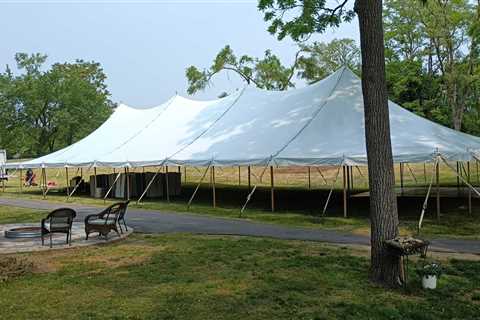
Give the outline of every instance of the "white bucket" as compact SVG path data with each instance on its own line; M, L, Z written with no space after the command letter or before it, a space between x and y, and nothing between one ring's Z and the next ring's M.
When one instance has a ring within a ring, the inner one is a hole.
M435 275L427 275L422 277L422 285L424 289L435 289L437 285L437 276Z

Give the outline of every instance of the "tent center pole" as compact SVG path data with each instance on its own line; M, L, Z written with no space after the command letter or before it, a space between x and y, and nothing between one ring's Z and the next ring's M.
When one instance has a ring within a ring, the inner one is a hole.
M169 183L169 173L168 166L165 166L165 176L166 192L166 196L167 202L170 202Z
M270 173L271 191L271 211L274 212L275 210L275 204L274 187L274 170L273 166L270 166Z

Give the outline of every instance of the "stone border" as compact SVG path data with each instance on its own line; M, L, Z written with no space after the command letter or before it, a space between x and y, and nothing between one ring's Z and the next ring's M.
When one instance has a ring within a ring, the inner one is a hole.
M58 250L76 248L109 243L115 242L124 239L134 232L133 228L128 227L128 231L124 231L119 237L115 232L110 232L108 236L108 240L101 238L94 233L89 236L89 240L85 240L84 223L82 222L74 222L72 229L72 245L65 244L66 238L65 234L54 234L52 248L49 247L50 236L45 237L45 245L41 246L41 238L19 238L15 239L9 238L5 238L5 230L18 227L38 226L39 224L30 223L14 224L4 224L0 225L0 254L6 254L32 252L54 250Z

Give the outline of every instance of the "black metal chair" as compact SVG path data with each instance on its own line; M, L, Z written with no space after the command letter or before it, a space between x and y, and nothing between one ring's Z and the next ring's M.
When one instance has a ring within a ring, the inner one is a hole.
M119 202L112 205L107 208L101 212L97 214L88 215L85 219L85 226L86 240L88 240L89 234L93 232L98 232L98 234L107 238L109 232L113 230L120 236L119 228L116 226L120 226L121 230L120 220L120 216L121 217L126 228L126 224L124 218L127 206L129 202Z
M42 247L44 244L44 239L45 235L50 235L50 249L52 246L52 237L53 233L64 233L67 235L66 242L67 244L71 245L72 226L74 218L76 217L76 213L73 209L67 208L59 208L49 213L47 217L41 220L41 231Z

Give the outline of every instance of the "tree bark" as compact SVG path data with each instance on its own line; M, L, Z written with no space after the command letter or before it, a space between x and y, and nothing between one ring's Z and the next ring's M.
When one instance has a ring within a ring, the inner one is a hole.
M401 285L401 270L399 257L390 254L383 241L398 237L398 224L397 201L394 189L394 172L391 142L387 91L386 87L382 9L382 0L356 0L355 7L359 20L362 61L362 85L364 104L366 145L367 149L369 182L370 188L371 247L371 267L370 276L373 281L389 287Z

